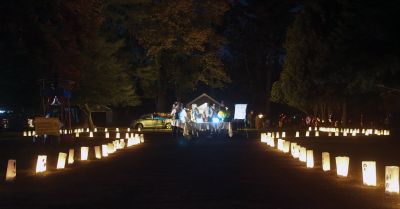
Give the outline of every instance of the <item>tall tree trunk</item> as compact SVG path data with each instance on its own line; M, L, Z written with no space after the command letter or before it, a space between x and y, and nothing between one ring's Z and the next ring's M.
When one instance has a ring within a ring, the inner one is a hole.
M266 91L266 116L270 118L271 118L271 99L270 101L271 94L272 78L272 68L270 68L267 70L267 74Z
M90 108L88 104L86 104L83 106L83 110L86 117L86 122L90 130L93 130L94 128L94 124L92 119L91 112Z
M165 112L166 110L166 95L167 97L166 91L164 92L160 91L157 96L156 99L156 110L159 112Z
M331 124L331 122L333 122L328 120L333 118L331 118L332 112L332 108L331 104L328 104L327 107L327 120L329 121L327 121L329 124L330 126Z
M341 122L342 126L346 126L347 124L347 103L346 98L342 103L342 117Z
M326 108L326 104L322 103L321 106L321 122L325 123L327 119Z
M157 56L155 60L157 64L158 67L159 65L159 78L157 83L158 93L157 91L156 102L156 110L159 112L165 112L166 110L166 101L168 85L167 80L167 74L166 70L161 66L160 58L161 59L160 55L158 56Z

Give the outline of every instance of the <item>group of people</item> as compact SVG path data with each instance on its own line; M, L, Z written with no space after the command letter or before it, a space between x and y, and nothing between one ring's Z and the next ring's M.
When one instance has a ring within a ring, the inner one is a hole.
M186 122L191 122L195 123L214 122L223 122L227 117L229 115L227 109L222 102L218 108L216 104L208 105L197 106L197 104L192 104L191 109L185 108L181 102L175 102L172 106L171 115L173 120L172 124L173 134L175 137L183 128Z
M192 108L190 109L185 108L182 103L176 102L172 105L172 107L171 114L174 120L180 120L175 122L177 123L194 122L198 123L209 122L215 122L215 119L218 119L221 123L226 118L227 114L227 108L223 105L222 105L218 108L215 103L209 106L207 105L204 109L204 107L201 108L196 105L198 104L192 104Z
M192 122L202 123L203 122L214 122L213 119L218 118L219 107L218 109L215 104L213 104L210 106L206 106L206 108L202 111L200 111L197 105L198 104L192 104L191 119Z

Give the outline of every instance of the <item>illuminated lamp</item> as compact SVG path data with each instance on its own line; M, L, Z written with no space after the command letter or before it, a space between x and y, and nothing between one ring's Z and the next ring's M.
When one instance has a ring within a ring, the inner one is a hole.
M109 132L106 132L105 134L105 138L109 138Z
M28 131L27 135L30 136L32 136L32 132L30 131Z
M139 126L137 130L139 133L141 130L141 128Z
M260 113L259 115L258 113L258 118L261 119L264 117L262 113Z
M337 130L335 133L335 136L339 136L339 132Z
M282 139L278 139L278 142L277 146L278 150L283 151L283 140Z
M23 133L23 136L27 136L27 132L25 130Z
M306 135L305 133L306 137L309 137L310 134L309 131L306 131Z
M358 133L354 132L353 131L352 136L356 136L356 134Z
M89 147L81 147L81 161L86 161L88 159Z
M45 155L38 155L36 167L36 173L38 173L45 172L46 170L46 166L47 156Z
M135 145L140 144L140 136L137 136L135 139Z
M108 132L108 128L106 128L105 127L104 132Z
M306 148L304 147L300 147L299 152L299 160L302 162L306 162L307 158Z
M374 161L362 161L362 169L363 181L364 185L371 186L376 186L376 162Z
M283 152L285 153L289 153L290 149L290 141L285 141L284 139L283 144Z
M272 140L274 140L269 136L264 137L267 138L265 140L267 144L267 145L271 147Z
M322 167L323 171L329 171L330 169L330 156L329 152L322 152Z
M279 132L276 132L275 138L280 138Z
M94 147L95 153L95 158L97 159L101 159L101 150L100 146L96 146Z
M127 147L129 147L133 145L133 139L131 136L129 139L128 137L127 143Z
M385 166L385 192L390 193L394 193L399 194L399 167L397 166Z
M120 137L120 133L118 131L116 134L116 138L119 139Z
M119 140L118 139L113 141L114 148L114 152L116 152L119 148Z
M130 128L127 128L127 132L130 132Z
M294 158L295 154L295 148L297 147L297 143L291 143L290 146L291 150L290 148L291 152L291 154Z
M307 168L312 168L314 167L314 163L313 150L307 150L306 153L306 164Z
M125 133L125 138L129 138L129 133Z
M78 138L79 138L79 132L75 132L75 137Z
M296 131L296 133L295 137L298 138L299 138L299 134L300 136L299 131Z
M336 162L336 168L337 174L338 176L347 177L349 168L349 157L345 156L339 156L335 158Z
M231 139L233 136L233 132L232 125L233 124L229 123L228 128L228 135Z
M116 128L115 131L118 132L119 132L119 128Z
M314 131L317 131L318 130L317 127L314 127Z
M107 157L108 155L107 144L103 144L102 147L102 157Z
M12 181L16 179L16 160L11 159L9 160L8 161L6 175L6 179L4 180L8 181Z
M286 133L284 132L282 132L282 138L285 138L286 137Z
M114 144L112 143L108 143L107 146L107 150L108 154L110 154L114 153Z
M293 152L293 157L296 159L298 159L300 154L300 147L302 146L296 145L292 148L294 149Z
M308 131L312 131L312 127L310 127L309 126Z
M274 138L270 138L270 145L271 147L275 147L275 142Z
M57 164L57 167L55 168L60 169L64 169L65 167L67 156L67 154L62 152L59 152Z
M332 132L329 132L328 135L330 138L332 136Z
M315 137L319 137L319 131L315 131Z
M115 152L118 148L119 150L119 140L114 140L113 143L114 150Z
M268 143L267 138L267 137L266 133L261 133L261 142L266 143Z
M89 132L89 137L92 138L93 136L93 132Z
M144 143L144 135L142 134L140 134L140 143Z
M343 136L347 136L347 132L343 132Z
M89 128L88 129L87 127L86 132L89 132Z
M120 139L120 140L119 144L121 149L125 148L125 139Z
M74 149L69 149L68 162L68 164L73 164L74 162Z

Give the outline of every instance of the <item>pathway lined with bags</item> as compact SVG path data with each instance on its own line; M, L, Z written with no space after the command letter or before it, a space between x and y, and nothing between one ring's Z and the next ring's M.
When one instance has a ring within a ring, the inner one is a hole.
M0 185L0 208L109 208L256 208L394 208L399 200L395 197L389 197L380 191L372 189L366 189L355 184L347 183L333 175L321 175L322 170L305 168L304 164L292 160L290 156L275 150L268 150L258 139L247 139L239 134L232 139L210 139L206 138L188 142L182 139L178 140L171 139L170 133L146 134L146 141L137 149L128 149L119 153L118 157L89 163L76 169L65 170L61 173L19 179L12 183Z

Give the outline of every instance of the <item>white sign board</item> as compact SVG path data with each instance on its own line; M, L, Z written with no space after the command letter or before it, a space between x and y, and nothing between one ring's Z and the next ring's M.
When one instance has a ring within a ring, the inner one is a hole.
M246 112L247 104L235 104L235 108L234 119L238 119L242 120L246 119Z

